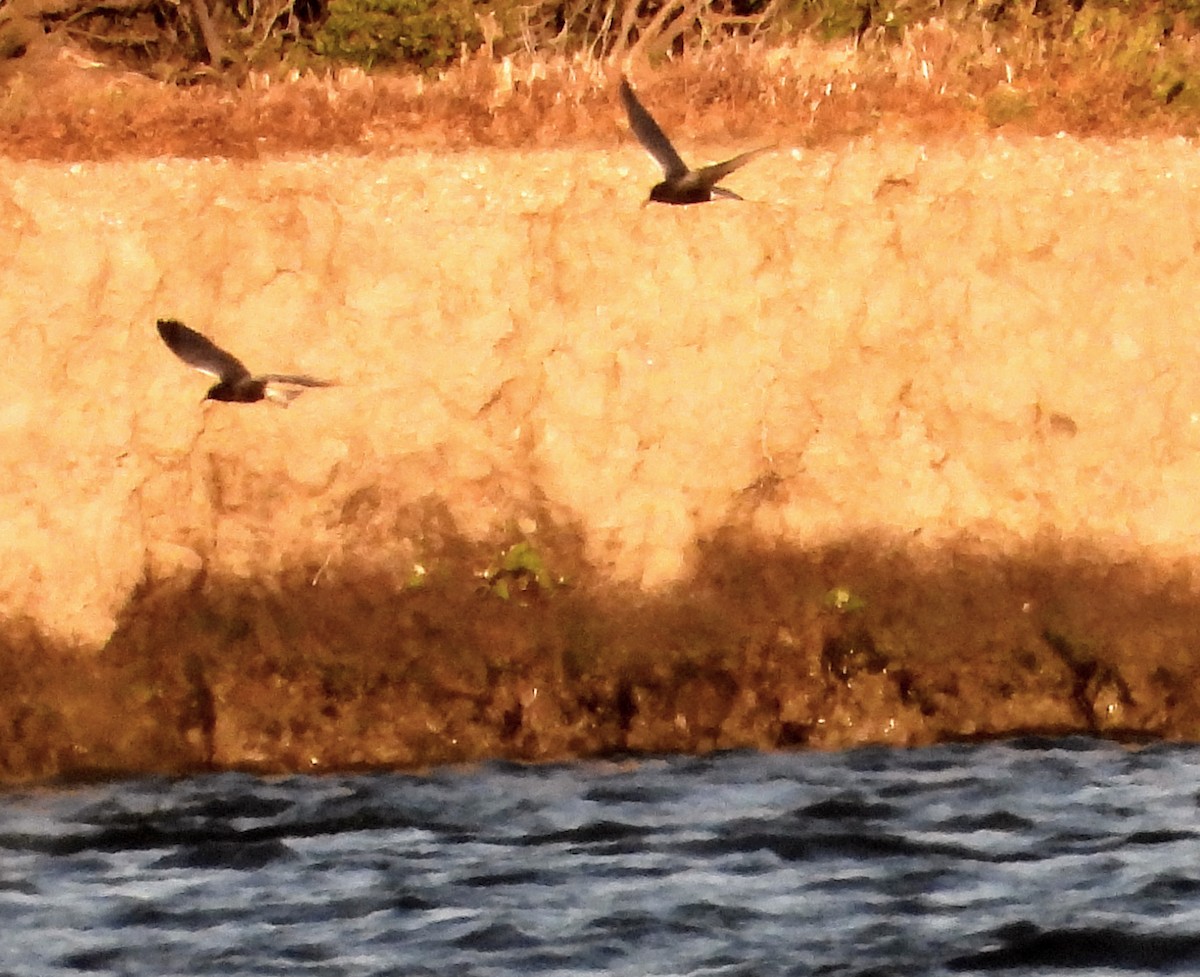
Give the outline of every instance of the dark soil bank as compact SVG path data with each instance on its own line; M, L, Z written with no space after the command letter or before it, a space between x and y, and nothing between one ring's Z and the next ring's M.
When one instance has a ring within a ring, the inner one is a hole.
M607 591L588 579L552 577L539 564L573 567L572 546L472 572L487 556L478 546L446 547L435 572L401 592L369 575L342 575L336 587L298 571L279 588L206 578L185 592L168 588L138 592L106 650L89 660L10 633L3 652L8 680L0 700L0 776L8 780L239 768L273 772L419 766L497 758L537 761L673 751L846 747L869 743L904 745L1019 735L1083 733L1122 739L1195 739L1200 733L1200 695L1191 679L1200 624L1200 597L1170 577L1047 544L1005 561L972 556L969 547L935 553L864 538L806 553L744 546L731 536L706 542L696 575L652 599Z

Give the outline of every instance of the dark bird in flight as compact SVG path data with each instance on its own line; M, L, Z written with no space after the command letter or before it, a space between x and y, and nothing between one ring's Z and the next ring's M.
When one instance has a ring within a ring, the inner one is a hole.
M173 319L159 319L156 326L165 344L185 363L197 370L217 378L218 382L209 389L204 399L229 402L250 403L268 399L285 407L306 388L332 386L332 383L304 375L271 374L251 375L242 362L198 332Z
M664 170L664 180L653 187L647 200L678 205L706 202L718 198L741 200L739 194L715 185L718 181L773 147L765 147L741 154L727 161L692 170L685 164L657 123L640 102L626 79L621 77L620 94L627 112L631 129L643 146Z

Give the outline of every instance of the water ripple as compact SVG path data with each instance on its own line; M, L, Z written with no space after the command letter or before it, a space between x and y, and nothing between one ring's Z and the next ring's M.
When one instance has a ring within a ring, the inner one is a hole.
M464 975L470 977L597 975L751 977L993 974L1045 977L1070 974L1139 975L1200 972L1200 883L1196 788L1200 748L1158 747L1132 751L1088 740L1029 740L1000 745L782 755L738 754L537 767L500 764L427 774L265 779L236 774L12 793L0 802L0 974L13 977L75 974L150 975Z

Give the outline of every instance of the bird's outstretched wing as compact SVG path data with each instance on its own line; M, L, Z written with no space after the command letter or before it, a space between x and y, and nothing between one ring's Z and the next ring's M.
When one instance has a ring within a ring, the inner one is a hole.
M773 145L746 152L720 163L709 165L694 171L700 183L712 187L724 177L748 163L758 156L775 148Z
M676 179L690 172L688 168L654 119L638 100L627 80L622 78L620 86L620 94L628 116L631 129L643 146L662 168L667 179Z
M335 386L334 382L322 380L305 375L268 374L254 378L264 383L263 392L266 399L282 407L286 407L307 388Z
M337 385L332 381L322 380L306 375L264 374L254 378L268 384L288 384L306 387L329 387Z
M249 372L240 360L216 345L206 337L176 320L170 319L158 319L157 326L159 333L166 345L184 362L195 369L213 376L226 383L233 382L249 377Z

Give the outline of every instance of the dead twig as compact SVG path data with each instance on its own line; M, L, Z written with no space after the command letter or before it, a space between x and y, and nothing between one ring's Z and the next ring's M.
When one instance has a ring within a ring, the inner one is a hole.
M231 63L235 60L229 53L218 33L213 23L208 9L204 0L189 0L189 6L195 18L210 64L216 67Z

